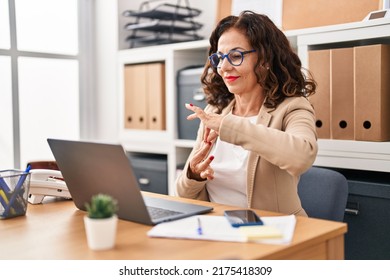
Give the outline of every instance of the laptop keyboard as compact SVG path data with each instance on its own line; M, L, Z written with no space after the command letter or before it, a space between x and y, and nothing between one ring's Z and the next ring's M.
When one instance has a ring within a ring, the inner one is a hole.
M181 212L178 212L166 209L155 207L147 206L148 211L150 214L152 218L152 219L156 219L163 218L179 214L181 214Z

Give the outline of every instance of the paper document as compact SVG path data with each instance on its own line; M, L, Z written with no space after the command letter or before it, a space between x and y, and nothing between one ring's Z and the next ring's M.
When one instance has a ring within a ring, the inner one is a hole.
M261 217L264 223L264 226L248 226L236 228L231 226L226 217L221 216L197 215L174 221L162 223L155 226L146 234L150 237L207 240L220 241L243 242L255 242L273 244L289 244L293 238L296 221L295 215L266 217ZM198 229L201 225L201 231Z

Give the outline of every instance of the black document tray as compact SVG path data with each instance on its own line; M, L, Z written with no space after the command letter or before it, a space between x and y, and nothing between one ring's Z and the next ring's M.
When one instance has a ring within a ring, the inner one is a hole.
M122 13L123 16L130 17L139 17L156 19L169 20L182 20L186 18L198 16L201 12L201 10L192 8L175 5L169 4L162 4L150 10L142 11L135 11L127 10Z
M171 22L166 22L159 20L153 20L149 22L139 23L130 23L125 25L125 29L128 30L140 30L158 32L168 32L179 33L189 31L194 31L200 29L203 25L197 22L182 21L176 22L174 24Z
M187 41L199 40L203 38L197 35L183 34L174 34L160 33L156 33L158 34L143 36L131 35L126 38L126 41L130 43L145 44L143 45L152 44L160 44L177 43Z

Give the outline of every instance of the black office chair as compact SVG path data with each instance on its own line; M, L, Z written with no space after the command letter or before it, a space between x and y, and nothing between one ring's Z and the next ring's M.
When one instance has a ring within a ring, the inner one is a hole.
M317 167L311 167L308 171L301 175L300 181L298 185L298 192L302 205L309 217L318 218L343 222L348 194L348 182L344 175L334 170Z

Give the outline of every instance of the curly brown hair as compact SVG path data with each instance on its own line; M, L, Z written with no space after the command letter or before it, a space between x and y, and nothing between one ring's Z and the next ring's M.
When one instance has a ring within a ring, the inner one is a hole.
M224 32L232 28L239 30L245 34L253 48L258 55L257 61L254 68L257 78L258 83L263 87L265 94L265 98L264 105L269 108L276 108L286 97L299 96L309 96L315 93L316 83L307 69L306 72L310 76L308 78L303 71L302 65L298 56L292 48L287 38L284 34L267 16L250 11L242 11L239 16L227 16L219 22L209 38L210 45L209 54L210 55L218 51L218 43L219 39ZM217 107L220 113L224 109L235 96L229 92L222 78L211 64L207 62L203 73L201 79L208 103ZM259 65L266 65L270 67L267 75L262 74Z

